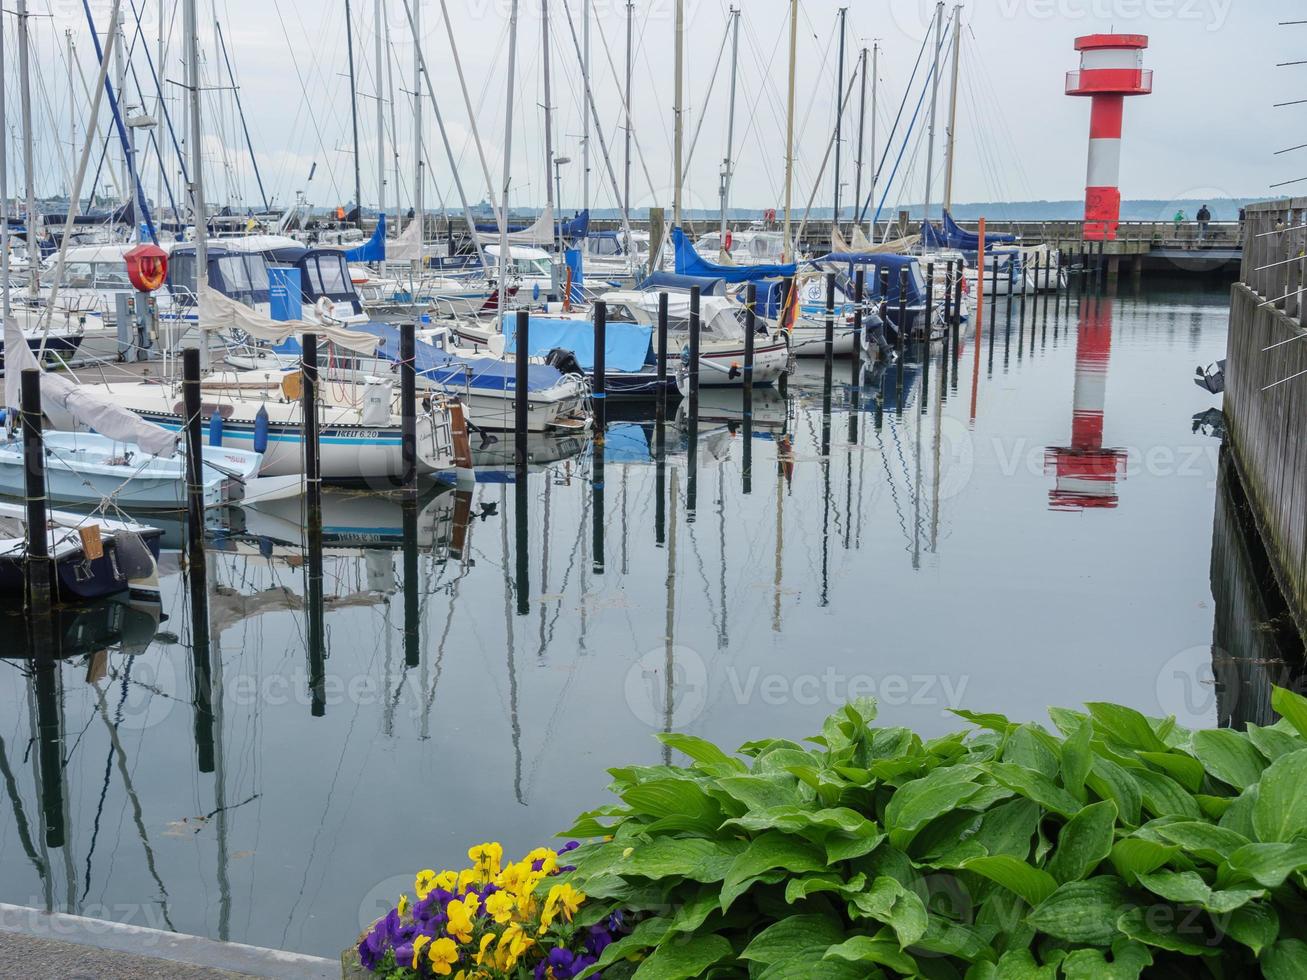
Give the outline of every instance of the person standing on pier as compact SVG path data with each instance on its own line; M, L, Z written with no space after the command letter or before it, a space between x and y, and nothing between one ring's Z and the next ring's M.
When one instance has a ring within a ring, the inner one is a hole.
M1208 225L1211 219L1211 212L1205 203L1197 213L1196 218L1198 225L1198 239L1200 242L1205 240L1206 233Z
M1176 240L1180 237L1181 227L1186 220L1186 216L1183 209L1178 209L1175 214L1173 220Z

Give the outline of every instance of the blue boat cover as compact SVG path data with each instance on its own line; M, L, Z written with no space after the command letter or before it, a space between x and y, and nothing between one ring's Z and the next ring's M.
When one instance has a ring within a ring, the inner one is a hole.
M345 252L345 259L350 262L380 262L385 260L386 256L385 240L386 236L386 226L385 213L381 211L376 228L372 236L367 242L360 246Z
M947 248L975 252L979 245L979 237L977 233L967 231L959 226L948 211L943 211L942 231L927 220L922 227L923 239L928 247ZM986 233L986 249L998 244L1009 244L1016 241L1016 235L1002 233Z
M900 269L909 268L907 305L912 306L923 304L925 298L919 287L920 276L918 259L914 256L884 253L846 252L842 253L830 253L816 260L817 263L827 264L844 263L849 265L851 278L853 265L865 265L871 267L867 275L867 285L872 299L879 301L881 270L887 271L889 284L887 295L883 298L892 306L898 303Z
M700 256L681 228L677 227L671 230L675 252L675 269L678 274L711 278L719 278L731 283L739 283L769 278L783 278L795 275L797 267L793 264L726 265L708 261Z
M418 374L438 384L460 387L505 391L514 389L516 365L493 358L461 358L419 340L415 343L415 369ZM382 338L377 348L377 355L388 360L399 361L400 338L399 329L390 324L371 322L366 324L350 325L352 329ZM548 365L528 365L528 390L535 392L547 390L557 384L562 378L561 372Z
M566 267L571 270L570 298L572 302L579 303L584 301L584 264L582 251L578 248L565 249L564 256Z
M572 351L583 370L590 372L594 367L594 325L589 319L564 319L545 317L530 317L529 322L530 357L545 356L551 349L558 348ZM653 358L651 342L653 331L652 326L621 322L607 323L605 339L605 365L607 370L623 372L640 372ZM516 353L515 316L501 318L501 328L506 336L505 353Z
M556 232L560 237L568 239L585 238L588 232L589 210L579 212L573 219L556 221ZM477 232L488 234L497 234L500 230L497 221L493 223L476 223ZM514 233L524 231L530 228L531 224L521 225L510 225L508 229L509 233Z
M663 290L688 293L693 286L699 286L701 295L725 296L725 281L718 277L711 278L698 276L680 275L671 272L655 271L635 288L640 291L647 291L651 292Z

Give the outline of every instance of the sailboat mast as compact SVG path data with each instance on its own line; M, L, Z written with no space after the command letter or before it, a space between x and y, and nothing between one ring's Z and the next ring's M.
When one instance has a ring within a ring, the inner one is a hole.
M34 178L32 114L31 103L29 34L27 0L17 0L19 71L20 75L21 121L23 136L23 157L26 207L26 216L24 224L26 231L28 259L28 295L33 301L38 297L40 285L40 264Z
M725 250L728 219L730 187L733 175L733 149L736 107L739 28L740 9L733 6L729 9L732 20L732 53L729 110L726 153L721 174L721 208L719 233L721 242L721 248Z
M854 216L856 225L858 211L861 207L862 199L862 182L865 160L864 156L865 144L866 107L867 84L866 75L868 64L868 52L865 47L861 49L859 58L860 88L858 134L858 148L855 171Z
M625 87L626 116L624 162L624 179L622 207L629 223L630 207L631 157L632 133L631 102L632 98L633 28L633 0L628 0L626 7ZM628 241L628 249L632 247Z
M591 188L590 184L591 170L590 154L591 122L589 113L583 111L582 162L582 208L588 211L591 206ZM591 0L583 0L582 19L582 70L584 87L588 87L590 82L590 62L591 44L590 40L591 10Z
M374 0L374 12L373 16L376 110L377 156L376 160L377 172L377 198L379 215L384 215L386 211L385 147L386 139L384 119L385 105L382 82L385 64L384 59L382 7L382 0Z
M788 262L793 254L793 244L791 240L791 219L794 169L794 130L798 5L798 0L790 0L790 29L787 98L786 146L784 218L783 247L782 260Z
M545 158L546 171L545 180L547 210L558 229L557 236L557 253L550 261L551 279L551 292L556 298L559 294L560 280L559 264L562 260L561 215L557 211L554 190L554 151L551 89L552 83L551 77L552 67L550 49L550 28L548 0L541 0L541 29L544 111ZM551 239L556 234L551 227Z
M878 66L879 42L873 42L871 66L872 86L871 110L870 157L869 185L870 189L870 195L874 200L878 174L877 151L878 80ZM876 241L875 219L873 215L870 228L869 240L873 245Z
M69 98L69 170L70 174L75 164L78 144L77 139L76 105L74 79L74 52L73 37L71 29L65 29L65 40L66 58L68 66Z
M931 78L931 99L928 134L924 206L923 221L929 221L932 201L933 158L936 141L936 117L939 75L939 62L942 45L943 17L944 4L941 0L936 4L935 19L935 40L934 63ZM924 251L925 241L923 237L922 247Z
M11 315L10 261L7 132L7 106L4 31L4 17L0 14L0 134L5 138L0 138L0 292L4 293L0 302L4 319L8 321Z
M354 205L357 215L356 224L361 226L362 220L361 193L361 162L359 138L357 96L351 6L350 0L345 0L345 13L350 94L353 147L354 177Z
M953 11L953 43L949 111L946 139L946 158L943 209L946 213L951 211L954 173L957 111L957 102L962 38L961 31L961 4L956 4Z
M674 94L674 177L673 228L680 227L682 222L683 146L683 55L684 8L684 0L676 0L675 13Z
M394 78L394 59L389 55L392 43L388 17L388 5L383 3L381 9L387 53L385 57L387 84L387 99L389 106L391 145L391 167L394 192L395 214L394 227L397 236L401 231L401 211L400 198L401 176L401 157L398 136Z
M841 7L838 12L839 24L839 40L837 66L836 111L834 162L833 227L838 229L840 223L842 170L841 163L843 135L844 101L845 57L847 7Z
M207 251L207 217L205 209L203 184L202 123L200 111L200 89L199 48L196 0L184 0L184 33L187 45L186 73L189 104L190 137L189 142L192 214L194 225L197 318L199 314L200 298L208 286ZM201 330L199 340L202 371L209 368L209 346Z
M413 125L415 162L413 196L415 220L419 223L418 241L419 245L418 267L422 267L421 247L425 237L424 204L424 183L425 167L423 141L423 58L421 50L422 37L421 28L421 12L422 0L413 0L409 15L411 23L414 48L413 79L414 118Z
M505 311L506 285L510 264L509 213L509 196L511 176L514 94L515 83L518 0L512 0L509 24L506 108L500 220L500 248L498 277L498 302L497 309L502 317ZM528 351L518 350L518 356L527 357ZM526 397L520 391L516 397Z

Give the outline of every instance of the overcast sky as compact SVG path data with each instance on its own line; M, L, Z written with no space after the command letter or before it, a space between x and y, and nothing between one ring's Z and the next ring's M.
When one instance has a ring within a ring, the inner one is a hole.
M1146 65L1155 71L1155 92L1126 106L1121 188L1126 198L1273 196L1269 184L1307 175L1307 150L1273 157L1273 151L1304 142L1307 105L1274 109L1272 103L1307 97L1307 67L1274 67L1299 56L1307 27L1275 26L1301 14L1285 0L973 0L964 4L955 201L1074 199L1083 194L1089 103L1063 95L1064 72L1077 66L1076 35L1111 30L1149 35ZM353 164L344 0L216 0L267 195L282 204L303 190L314 205L333 205L353 199ZM737 166L731 202L740 207L780 207L783 198L788 21L786 0L745 0L741 17L735 151ZM389 21L388 65L377 71L375 0L352 0L364 204L378 204L376 94L383 96L387 172L398 149L400 180L387 173L387 205L408 207L413 197L412 43L403 0L383 0ZM729 87L728 0L686 0L686 148L697 138L685 181L686 206L715 208L727 129ZM633 206L670 203L672 181L674 0L635 0ZM64 30L70 28L83 72L94 71L94 52L79 0L31 0L34 38L37 168L41 192L63 191L71 156ZM795 207L808 202L835 124L838 1L801 0L798 43ZM448 0L451 21L493 183L502 181L510 0ZM848 0L848 75L861 48L880 43L878 155L886 140L936 5L930 0ZM214 3L199 0L205 81L207 198L257 204L259 197L214 30ZM541 0L521 0L518 27L510 202L517 207L545 202ZM582 77L566 14L580 33L583 0L549 0L557 152L574 160L563 168L562 207L581 206ZM423 49L468 196L475 202L488 197L437 0L422 0ZM622 182L624 133L618 80L625 63L626 0L592 0L592 84L618 185ZM925 80L922 69L882 173L887 176L904 148L887 207L922 199L925 191L928 97L905 149L902 135ZM139 0L147 24L131 58L151 112L156 104L143 46L156 58L159 11L169 34L166 77L181 80L180 3ZM425 107L428 207L458 206L450 170L429 103ZM5 20L11 194L21 180L14 18ZM860 90L855 83L846 119L843 164L846 203L852 198ZM592 140L591 201L598 208L618 204L597 137ZM937 109L941 148L948 105L946 65ZM829 168L816 193L817 206L830 206L834 179ZM182 121L178 87L165 83L179 138ZM153 155L143 167L150 197L158 195ZM942 193L942 149L935 153L934 197ZM159 131L170 173L177 169L166 131ZM87 97L77 81L78 124L85 124ZM95 0L101 30L108 20L109 0ZM127 102L141 102L129 80Z

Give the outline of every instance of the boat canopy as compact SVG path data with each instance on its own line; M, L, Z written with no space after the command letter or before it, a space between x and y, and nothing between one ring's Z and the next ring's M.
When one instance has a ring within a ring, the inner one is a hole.
M871 298L878 301L883 299L892 306L899 302L899 286L901 270L906 269L908 273L908 291L904 301L910 306L918 306L925 302L925 284L918 259L914 256L900 255L885 253L848 252L844 253L830 253L816 260L816 264L827 266L834 265L848 265L850 278L855 265L870 266L866 279ZM888 289L885 296L881 296L881 272L888 273Z
M344 252L344 259L349 262L381 262L386 260L386 213L380 212L378 222L370 239L362 245Z
M948 211L943 211L942 216L942 230L929 221L922 221L922 237L927 247L944 248L975 252L979 246L979 235L961 228L954 220ZM987 233L986 238L986 248L1000 244L1010 244L1016 241L1016 235L1004 233Z
M529 356L539 357L556 348L570 350L583 370L590 372L594 369L594 326L591 320L542 317L531 317L529 321ZM652 344L653 328L647 325L620 322L606 324L605 343L605 365L608 370L623 372L639 372L653 360ZM501 318L501 329L505 332L505 353L516 353L515 317Z
M721 296L725 294L725 282L722 278L679 274L660 271L655 271L638 285L637 289L641 291L656 292L661 291L689 293L692 287L699 285L701 296Z
M438 384L475 389L504 391L515 390L515 364L494 358L469 358L456 356L420 340L415 340L415 373ZM400 330L391 324L370 322L354 325L352 329L380 338L375 354L387 360L398 362L400 358ZM542 364L530 364L528 368L528 392L546 391L558 384L563 376L555 367Z
M275 320L209 286L200 297L199 324L204 331L242 331L259 340L278 343L305 333L314 333L320 340L331 342L342 348L366 354L373 353L378 342L376 337L332 324L300 320Z
M719 278L731 283L740 283L762 279L794 276L797 267L793 264L728 265L708 261L700 256L681 227L671 229L675 254L675 267L677 274L711 278Z
M208 249L208 280L211 288L243 304L251 305L270 302L270 291L267 259L262 252L231 249L223 245L211 245ZM170 290L194 297L196 292L195 245L188 243L173 248L170 256L167 281Z
M307 249L294 264L300 271L302 297L305 302L312 304L325 297L335 302L352 304L355 313L362 313L362 306L350 275L347 259L342 251L328 248Z

